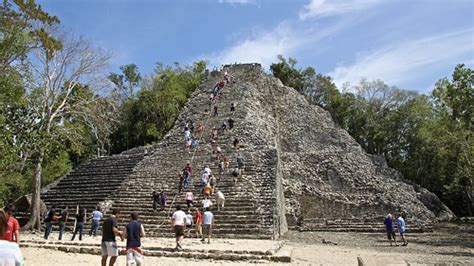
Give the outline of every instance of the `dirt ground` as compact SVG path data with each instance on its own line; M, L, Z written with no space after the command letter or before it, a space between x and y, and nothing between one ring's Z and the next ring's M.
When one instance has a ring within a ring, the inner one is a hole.
M390 247L383 234L350 233L314 232L289 232L283 239L285 248L292 248L292 265L357 265L357 257L392 256L400 257L412 265L474 265L474 226L460 226L450 224L435 228L434 232L421 234L408 234L407 238L409 242L408 246ZM70 266L81 265L99 265L100 257L95 255L66 253L47 249L22 248L25 259L25 265L66 265ZM267 264L276 265L276 263L264 261L238 262L184 259L179 258L146 257L146 265L181 265L185 264L200 265L236 265ZM243 244L247 249L258 249L261 242L248 240L243 242L228 240L220 240L227 245L232 245L239 250ZM117 265L125 265L125 259L122 255L117 261ZM190 245L195 245L192 239L188 239ZM390 264L388 260L385 264Z

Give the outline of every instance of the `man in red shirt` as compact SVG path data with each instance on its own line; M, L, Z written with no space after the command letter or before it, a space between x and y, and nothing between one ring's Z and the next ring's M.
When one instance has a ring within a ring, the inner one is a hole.
M196 213L196 222L195 226L196 236L202 238L202 214L197 207L196 209L195 207Z
M15 205L9 204L4 209L6 215L7 221L7 230L4 236L0 239L5 240L12 242L15 242L20 245L19 232L20 227L18 221L14 216L13 218L14 206Z

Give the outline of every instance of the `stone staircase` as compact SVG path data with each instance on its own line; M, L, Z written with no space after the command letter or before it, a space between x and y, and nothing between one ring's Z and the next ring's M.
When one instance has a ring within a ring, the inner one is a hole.
M92 159L81 165L59 181L57 185L42 193L41 197L49 209L53 204L58 208L68 207L71 214L75 212L77 205L90 211L102 203L116 190L121 186L124 181L132 172L137 163L143 159L143 154L130 154L128 155L116 155Z
M111 199L114 203L112 207L121 211L120 224L126 224L130 212L134 211L138 212L140 216L139 220L143 223L149 235L171 237L173 233L170 224L170 216L174 211L176 205L186 206L185 191L178 193L179 174L188 161L192 164L193 170L191 188L194 194L194 205L200 208L203 198L199 184L203 169L208 165L214 174L218 173L216 160L212 152L219 146L222 150L222 154L231 159L230 168L235 168L237 155L243 157L245 161L245 171L235 184L228 168L221 177L216 188L224 193L226 200L224 209L218 212L214 207L215 223L213 233L215 237L236 238L255 238L266 239L274 237L273 218L274 195L272 187L275 178L273 174L275 167L274 150L266 145L262 145L252 135L251 128L245 123L246 109L241 105L243 87L245 83L244 76L238 76L237 83L224 87L223 96L217 102L219 115L215 117L210 114L205 114L205 108L210 110L208 97L215 83L223 77L219 74L210 77L192 96L192 100L176 122L175 126L161 143L150 148L152 154L148 156L136 166L135 171L114 194ZM204 133L196 135L200 138L200 143L195 150L186 150L182 131L187 120L192 120L197 125L201 124L205 126ZM152 191L167 191L170 206L161 211L152 211ZM212 127L220 128L221 123L231 118L235 121L234 128L224 133L219 129L217 143L210 143L210 131ZM242 146L237 152L234 148L232 141L238 137ZM238 103L235 113L230 112L231 103Z

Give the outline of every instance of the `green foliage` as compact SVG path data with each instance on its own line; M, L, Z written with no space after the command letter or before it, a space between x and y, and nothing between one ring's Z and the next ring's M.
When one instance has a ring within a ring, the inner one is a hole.
M191 94L201 83L201 78L206 66L204 62L200 61L188 67L181 67L178 63L174 67L170 66L165 67L158 63L153 75L143 81L143 85L136 98L130 98L121 106L120 117L120 122L116 131L111 135L112 143L112 152L115 153L135 147L148 144L153 143L161 139L172 127L175 121Z

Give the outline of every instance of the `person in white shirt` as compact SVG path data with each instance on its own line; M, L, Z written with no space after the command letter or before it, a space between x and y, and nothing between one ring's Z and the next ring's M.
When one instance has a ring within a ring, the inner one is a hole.
M188 214L186 216L186 225L187 233L190 237L191 236L190 232L193 226L193 218L191 210L188 210Z
M208 176L211 175L212 171L211 173L211 170L209 166L206 166L204 169L204 173L207 173Z
M193 206L193 193L190 188L187 193L186 191L186 201L188 209L192 206Z
M210 240L212 235L212 229L214 222L214 216L212 212L211 213L210 208L206 208L206 210L203 215L203 237L201 240L201 242L205 242L205 237L207 234L208 240L208 244L210 244Z
M204 209L209 208L212 206L212 201L208 198L204 198L206 199L202 200L202 205Z
M220 210L220 209L224 207L225 199L224 195L220 190L216 192L216 202L218 210L219 212Z
M184 236L184 228L186 224L187 217L185 212L181 210L181 206L177 204L176 210L173 214L171 219L173 227L175 232L176 242L176 249L183 249L180 243L183 240Z

